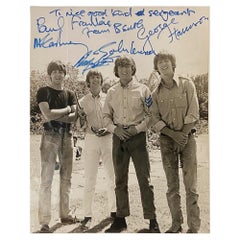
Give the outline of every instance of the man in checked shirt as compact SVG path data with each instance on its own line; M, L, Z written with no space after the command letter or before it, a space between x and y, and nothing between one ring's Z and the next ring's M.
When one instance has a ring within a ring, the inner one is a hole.
M150 220L149 228L150 232L158 233L160 232L156 217L155 211L153 187L150 183L150 166L148 152L146 146L146 134L148 123L151 117L150 110L152 103L151 93L147 86L136 81L133 77L136 71L136 65L132 58L126 57L125 56L116 59L114 69L115 76L121 79L119 83L110 88L107 95L103 111L104 121L107 128L113 135L113 162L115 174L115 180L116 188L115 188L117 208L117 216L111 226L104 232L121 232L127 228L125 217L130 216L128 189L128 174L130 157L132 158L136 173L140 189L143 210L144 218Z
M160 146L163 166L166 176L168 189L166 193L172 219L172 225L165 233L178 233L182 232L182 227L183 219L181 207L181 200L179 190L179 157L183 173L183 181L186 193L186 200L187 220L188 228L187 233L197 233L200 227L200 212L198 204L197 183L197 171L196 148L196 143L194 135L195 130L194 126L199 118L199 111L198 100L194 84L191 80L175 75L176 62L175 55L162 51L154 57L154 68L159 74L160 83L153 92L152 120L153 125L152 130L160 133Z

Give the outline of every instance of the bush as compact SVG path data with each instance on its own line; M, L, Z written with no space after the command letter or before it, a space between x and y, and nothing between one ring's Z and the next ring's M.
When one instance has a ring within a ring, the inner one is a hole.
M32 70L30 77L30 129L31 133L39 134L42 130L42 125L43 121L42 116L40 110L36 101L36 96L37 90L41 87L48 85L50 80L48 75L45 73L41 73L36 70ZM201 75L193 76L191 78L195 84L198 97L199 104L200 110L200 122L205 119L204 126L208 120L208 74L203 74ZM68 64L67 69L68 76L67 74L66 79L64 82L64 87L75 92L79 100L88 93L88 89L84 80L79 80L78 73L79 75L78 69L77 69ZM147 85L148 85L148 79L140 79L139 81ZM201 127L198 128L201 129Z

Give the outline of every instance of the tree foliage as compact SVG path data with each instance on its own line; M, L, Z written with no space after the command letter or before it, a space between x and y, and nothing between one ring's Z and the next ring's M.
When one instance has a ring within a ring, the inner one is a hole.
M36 101L36 93L39 88L44 86L49 85L50 81L49 77L46 72L42 73L36 70L32 70L30 76L30 132L39 134L42 130L42 116L40 110ZM201 74L203 75L192 76L191 78L195 84L199 102L200 110L200 120L208 120L208 74ZM86 85L85 80L82 80L79 76L79 70L75 68L69 64L67 64L67 74L66 78L64 82L64 87L75 92L78 98L79 99L88 93L88 89ZM142 83L148 85L148 79L138 79Z

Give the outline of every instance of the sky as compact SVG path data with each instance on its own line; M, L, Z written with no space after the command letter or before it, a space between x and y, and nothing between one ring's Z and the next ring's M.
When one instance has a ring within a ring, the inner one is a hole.
M110 79L115 78L113 71L113 63L117 56L124 54L130 55L135 60L137 68L136 74L137 78L148 78L153 70L153 59L155 54L162 50L165 50L174 54L177 60L177 66L176 71L185 75L192 75L206 73L209 71L209 7L162 7L158 6L118 7L111 6L107 7L59 7L31 7L31 31L30 52L31 56L30 69L33 70L46 71L47 66L50 61L58 59L76 66L80 72L80 78L84 77L89 70L94 68L102 72L103 76ZM82 57L90 52L90 55L83 60Z

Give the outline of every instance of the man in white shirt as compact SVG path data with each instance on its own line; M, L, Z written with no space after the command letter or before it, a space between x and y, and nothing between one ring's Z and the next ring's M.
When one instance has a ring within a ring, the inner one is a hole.
M106 94L101 92L101 87L103 82L103 78L101 73L97 71L90 70L86 77L86 81L90 91L89 93L79 100L79 104L86 116L86 128L85 145L83 149L82 157L84 162L85 181L84 188L84 219L81 223L85 226L89 227L92 219L92 205L95 189L98 169L100 158L105 169L107 184L108 201L110 216L114 218L116 214L116 201L114 189L114 174L112 158L112 135L105 127L104 129L102 108L105 100Z
M136 173L140 189L143 211L144 218L150 220L149 228L150 232L158 233L160 232L156 217L155 211L153 187L150 183L150 165L148 153L146 146L146 133L149 120L151 116L150 109L152 102L151 94L149 88L145 85L133 80L136 70L135 63L132 58L126 57L121 57L115 60L114 72L116 77L120 78L119 83L110 88L108 91L104 107L104 121L107 128L113 135L113 161L115 173L115 181L116 187L115 189L117 205L117 216L110 228L105 231L108 232L121 232L127 228L125 217L130 215L128 191L128 173L130 157L132 158Z

